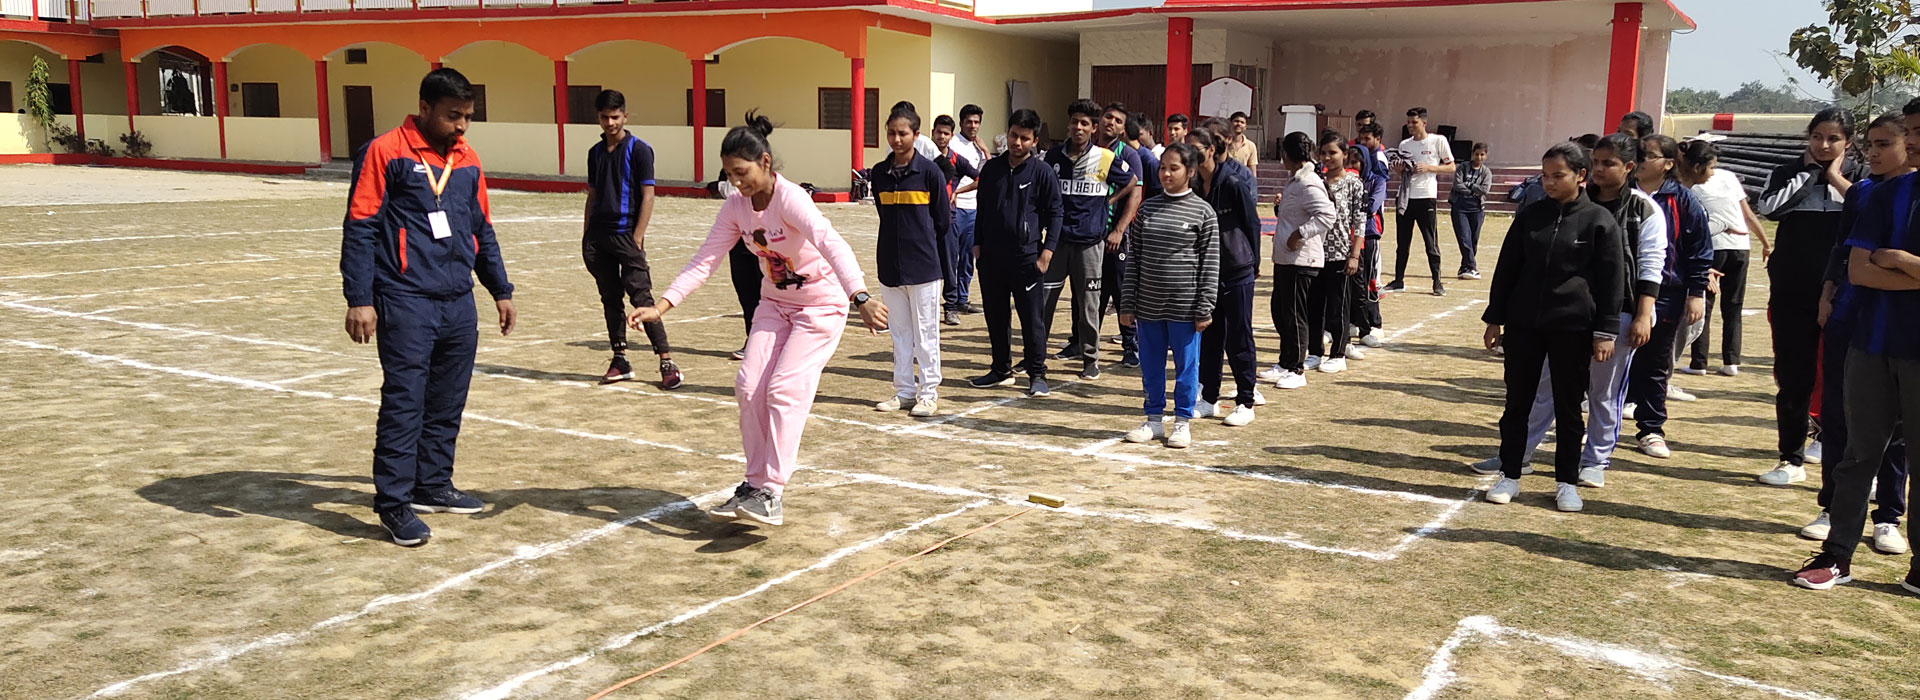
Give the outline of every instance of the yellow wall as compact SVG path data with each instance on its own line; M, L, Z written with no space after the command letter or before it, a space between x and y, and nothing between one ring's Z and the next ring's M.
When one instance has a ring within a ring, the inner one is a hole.
M720 63L707 67L708 88L727 90L727 113L725 123L730 126L742 124L745 111L756 110L789 129L818 129L818 89L822 87L849 87L851 78L851 62L837 51L814 43L788 38L769 38L755 41L729 49L719 55ZM882 87L882 108L889 104L887 91ZM869 87L880 87L869 79Z
M458 51L444 60L445 66L457 69L473 83L487 86L487 120L491 122L552 125L554 121L554 67L552 61L530 50L518 45L495 41L487 41L471 45ZM411 80L417 89L419 78L416 74Z
M849 132L841 130L798 129L783 127L776 128L769 140L774 154L776 170L794 182L810 182L823 189L845 189L851 185L851 173ZM705 130L704 179L710 181L722 178L720 147L728 128L709 128ZM863 167L882 160L887 152L886 148L864 148Z
M1805 131L1806 125L1812 118L1812 114L1733 114L1734 130L1740 132L1797 134ZM1665 116L1662 121L1661 132L1679 139L1688 138L1713 128L1714 114L1679 114Z
M259 118L229 117L226 121L226 137L229 158L235 160L304 163L317 163L319 152L317 118Z
M419 83L429 68L427 61L411 51L389 44L368 44L358 47L368 49L368 63L363 65L346 65L344 49L328 56L331 145L334 158L351 158L342 88L347 85L372 86L376 134L398 127L406 116L417 113ZM489 97L490 107L494 99L490 93ZM549 97L543 104L552 105Z
M1028 81L1041 119L1050 124L1054 135L1064 135L1065 108L1076 96L1078 76L1078 48L1074 43L1001 35L933 24L930 46L931 71L953 74L953 93L950 99L956 119L959 107L970 103L979 105L984 110L981 132L989 136L1004 132L1010 109L1007 92L1007 80Z
M692 129L684 126L650 126L629 124L628 131L652 147L655 158L655 179L663 184L667 182L689 182L693 180L692 145ZM567 150L566 175L584 176L588 149L602 143L601 131L597 125L567 125ZM717 149L718 141L711 141L711 148ZM489 163L489 169L497 169Z
M26 114L8 113L0 116L0 155L16 155L49 152L42 133Z
M473 123L466 135L469 144L476 149L486 172L498 174L526 174L553 175L559 172L557 157L558 136L554 124L531 124L490 121ZM584 153L577 155L569 147L568 162L584 158Z
M278 83L280 114L283 118L316 118L313 62L294 50L276 45L262 45L243 50L234 56L227 69L227 79L230 86L246 83ZM229 115L238 116L246 114L241 93L228 91Z
M599 85L603 88L619 90L626 96L630 125L687 126L686 91L691 87L691 65L685 55L675 50L657 45L634 41L621 41L596 46L575 54L569 65L569 83L576 85Z
M88 114L127 115L124 67L117 52L107 52L100 64L82 63L83 110ZM65 82L65 67L57 64L50 64L50 70L58 74L58 82ZM16 96L21 91L16 87Z
M85 119L88 139L103 141L118 155L125 155L124 146L119 137L128 131L128 120L124 114L100 114L89 108Z
M212 117L172 116L143 116L135 116L135 125L153 145L153 155L157 157L172 158L215 159L220 158L219 127L216 119Z
M888 110L897 101L904 100L912 102L921 115L923 131L930 130L937 112L931 111L930 92L931 77L930 58L930 41L928 37L877 29L868 29L867 85L880 89L879 115L868 115L876 119L884 119Z
M68 82L64 61L56 54L44 51L36 46L16 41L0 41L0 81L11 82L15 110L25 109L25 87L33 56L39 56L47 63L49 82L60 83Z

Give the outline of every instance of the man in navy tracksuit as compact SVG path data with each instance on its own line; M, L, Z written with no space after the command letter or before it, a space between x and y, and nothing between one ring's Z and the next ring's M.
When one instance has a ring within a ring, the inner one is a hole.
M495 300L502 335L512 332L516 317L509 280L490 220L485 180L477 154L462 138L474 109L474 89L459 72L445 68L430 72L421 83L419 112L397 128L371 141L356 154L340 264L347 304L345 328L356 344L376 339L384 376L374 452L375 511L397 545L423 545L431 531L414 513L479 513L484 503L454 488L451 477L457 436L472 374L478 335L472 280L475 273Z
M975 253L978 264L983 312L991 345L992 363L987 374L969 379L972 387L983 388L1014 384L1010 345L1011 321L1009 302L1020 318L1024 345L1023 367L1030 380L1029 395L1047 395L1045 349L1048 319L1043 316L1047 293L1044 280L1059 242L1063 216L1060 183L1051 168L1036 154L1039 116L1030 109L1013 111L1007 132L1008 152L989 160L980 171Z

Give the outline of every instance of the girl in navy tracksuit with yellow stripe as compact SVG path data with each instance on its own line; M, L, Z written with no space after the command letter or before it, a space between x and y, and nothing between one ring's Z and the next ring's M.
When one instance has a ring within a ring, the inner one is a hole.
M946 176L937 163L915 152L914 144L919 135L920 117L911 110L894 110L886 124L886 135L893 152L870 170L869 178L880 218L877 246L878 271L882 286L882 301L893 314L890 333L894 347L894 396L876 404L876 411L897 411L907 407L916 418L933 415L937 409L937 388L942 380L939 352L939 330L944 288L949 268L948 235L952 220Z
M456 440L473 370L478 332L472 286L475 273L495 300L502 335L512 332L516 320L512 290L490 220L485 179L478 156L462 137L474 109L474 89L458 71L443 68L429 73L421 84L419 114L367 144L356 156L340 263L347 309L345 327L357 344L376 339L384 376L374 450L375 511L397 545L418 546L431 534L414 513L479 513L485 504L453 487L451 480Z

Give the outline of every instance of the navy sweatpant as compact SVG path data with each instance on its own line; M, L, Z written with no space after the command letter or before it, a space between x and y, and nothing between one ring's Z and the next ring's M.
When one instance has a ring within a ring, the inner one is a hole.
M377 423L373 465L376 512L404 507L413 501L413 495L451 487L456 441L474 367L478 335L475 299L471 293L450 300L396 295L378 296L375 303L378 320L376 339L384 377Z
M1846 361L1852 341L1853 322L1836 311L1823 329L1821 412L1821 436L1823 455L1838 455L1824 459L1821 466L1822 482L1817 501L1823 512L1831 509L1836 481L1834 471L1847 453L1850 434L1845 407L1845 385ZM1887 448L1878 469L1878 507L1870 514L1874 524L1898 523L1907 510L1907 481L1909 477L1906 444L1897 434Z

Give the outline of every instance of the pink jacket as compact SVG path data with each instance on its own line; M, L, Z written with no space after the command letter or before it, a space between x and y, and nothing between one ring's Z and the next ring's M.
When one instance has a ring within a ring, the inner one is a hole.
M758 257L763 278L760 298L798 306L846 306L854 293L866 289L863 274L850 247L820 212L804 189L779 175L767 210L755 212L750 198L735 193L728 196L703 244L661 297L677 307L708 278L736 243L744 240L747 249Z

